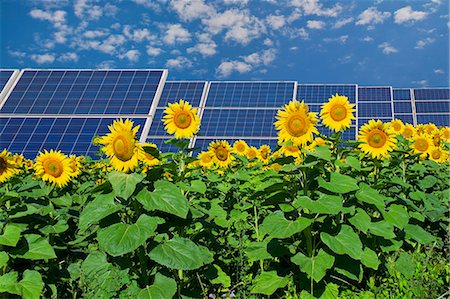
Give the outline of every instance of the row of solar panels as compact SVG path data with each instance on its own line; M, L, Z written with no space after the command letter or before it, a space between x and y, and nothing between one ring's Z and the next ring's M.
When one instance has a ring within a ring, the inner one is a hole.
M184 99L200 110L201 126L198 137L191 141L191 145L205 150L210 141L217 139L226 139L230 141L245 139L252 145L268 144L275 147L277 136L273 124L277 110L294 98L305 101L313 112L319 112L321 105L336 93L347 96L357 107L357 119L344 134L345 139L355 139L358 128L372 118L389 121L395 118L414 124L431 122L444 126L450 125L450 88L420 89L396 89L389 86L375 87L363 87L356 84L339 85L321 84L298 84L294 81L239 81L166 81L167 70L31 70L0 70L0 147L32 157L44 149L59 149L67 153L92 155L99 149L91 144L92 137L108 133L107 125L117 118L130 118L140 125L139 137L141 142L147 141L155 143L164 151L173 149L165 141L169 138L161 121L164 110L168 103ZM331 132L319 125L319 130L327 135Z

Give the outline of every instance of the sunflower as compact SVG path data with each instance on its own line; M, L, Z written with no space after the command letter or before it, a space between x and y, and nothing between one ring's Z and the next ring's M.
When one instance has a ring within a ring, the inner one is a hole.
M420 124L416 126L415 131L416 129L416 134L421 135L425 134L426 132L426 126L424 124Z
M394 149L396 141L395 134L389 127L388 124L384 124L379 120L370 120L369 123L361 127L358 137L358 141L360 141L359 147L364 153L369 154L374 158L384 158L388 156L390 151Z
M3 150L0 154L0 183L3 183L10 179L11 177L20 172L19 166L17 165L14 156L9 152L5 150L7 149L3 149Z
M247 151L246 157L249 159L253 159L257 158L258 154L258 149L256 147L252 146L250 146Z
M200 120L197 114L197 109L192 107L189 103L184 101L180 99L179 103L168 103L169 107L165 109L164 114L163 121L165 125L165 129L169 134L173 134L177 138L190 138L198 132L200 124Z
M69 158L72 171L72 177L76 178L77 177L80 175L82 167L81 161L80 157L76 157L76 155L70 155Z
M235 141L233 147L233 152L241 156L245 156L247 153L248 147L247 143L243 140L237 140L239 141Z
M274 124L277 130L279 130L278 135L280 144L291 140L295 145L304 145L313 140L313 133L319 134L315 126L318 120L317 119L316 113L308 112L308 106L303 102L295 100L284 106L284 110L278 110L276 118L277 120Z
M279 151L285 156L291 156L295 158L297 158L301 157L301 148L298 146L288 146L284 145L286 146L282 146Z
M436 129L430 134L429 135L433 142L433 145L436 147L440 147L442 142L442 134L440 130L438 129Z
M433 142L427 134L422 134L424 135L415 135L413 139L413 142L411 146L414 153L420 154L420 158L424 159L425 158L426 158L433 145Z
M227 168L232 162L235 158L230 154L231 152L231 148L228 142L224 140L220 141L211 142L208 149L212 157L215 164L219 167Z
M425 133L431 135L435 130L439 130L438 129L436 125L432 123L429 123L425 125Z
M34 166L35 172L37 176L41 177L43 181L47 181L61 188L67 185L70 181L74 174L71 160L64 154L59 151L49 150L51 151L44 150L44 153L40 152L36 159Z
M344 130L350 127L352 119L355 119L353 112L355 113L354 104L350 104L347 97L336 94L330 98L328 102L322 105L320 115L322 119L322 123L327 127L336 132Z
M271 150L270 146L266 145L261 145L258 152L258 159L264 164L268 164L269 162L271 151Z
M447 160L449 156L449 152L445 150L440 147L431 146L431 147L429 151L429 159L434 161L438 163L443 163Z
M199 165L207 169L211 168L214 162L210 152L202 152L197 156L199 163Z
M448 142L450 142L450 127L446 126L447 127L443 127L440 129L441 133L442 139Z
M127 119L124 123L121 119L115 121L112 125L108 126L111 132L105 136L101 137L98 141L99 144L105 145L101 150L109 157L111 164L116 170L125 172L132 171L138 166L138 158L141 156L142 148L136 139L136 134L140 126L133 127L133 122Z
M410 124L406 123L404 126L404 127L401 134L402 134L403 137L407 139L412 138L415 134L416 131L414 127Z
M158 164L159 164L160 161L152 155L143 150L140 153L140 155L139 160L140 160L145 163L146 166L152 167ZM140 145L143 147L150 147L156 150L158 150L156 144L152 143L145 143Z
M403 122L399 119L393 119L389 124L390 128L397 134L402 134L404 127L404 126Z

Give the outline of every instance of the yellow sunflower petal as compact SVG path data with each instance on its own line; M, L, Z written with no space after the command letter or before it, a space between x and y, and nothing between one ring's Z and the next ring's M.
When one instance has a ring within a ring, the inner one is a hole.
M180 100L179 103L169 104L169 107L165 109L164 114L163 121L165 125L165 129L169 134L173 134L177 138L191 138L198 132L200 124L200 120L197 114L197 109L191 107L190 103Z
M361 143L359 147L364 153L369 154L374 158L382 159L388 157L389 153L394 150L396 141L395 134L389 127L388 124L385 124L380 121L370 120L369 123L361 127L359 132L358 139Z
M328 102L323 105L321 109L320 115L322 119L322 123L327 127L337 132L345 130L351 126L351 121L355 118L353 114L355 111L354 104L350 104L347 97L336 94L330 98Z
M231 147L227 141L223 140L224 141L219 141L211 142L209 146L209 152L213 158L214 163L219 167L225 168L229 167L234 159L234 158L231 154L232 149L231 148Z
M35 173L39 177L44 181L50 182L52 184L56 185L61 188L67 185L70 181L74 174L71 161L68 157L59 151L50 150L50 151L45 150L36 157L36 161L34 165Z
M6 151L6 149L2 149L4 150L0 153L0 183L3 183L7 181L12 177L20 172L20 171L19 167L23 164L17 162L20 162L18 158L13 156L10 152Z

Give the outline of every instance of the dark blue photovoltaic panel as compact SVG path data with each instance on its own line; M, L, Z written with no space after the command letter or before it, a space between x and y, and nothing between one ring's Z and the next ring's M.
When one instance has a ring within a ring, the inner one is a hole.
M33 159L40 151L53 149L60 150L66 154L89 155L93 157L95 153L99 151L98 147L91 143L93 136L101 136L109 133L108 125L112 124L115 119L111 118L41 118L31 117L29 118L0 118L0 148L5 148L14 153L22 153L27 158ZM138 138L146 119L133 119L135 126L140 124L140 129L137 135Z
M168 103L173 103L177 102L181 99L190 103L194 107L199 107L202 95L205 85L206 81L190 81L192 82L184 81L169 81L165 83L164 87L158 106L159 107L163 108L168 106Z
M391 102L359 102L358 105L358 116L361 117L370 117L374 118L387 117L392 117L392 109Z
M2 113L30 114L148 114L161 79L163 71L156 70L152 71L146 70L106 70L102 71L94 70L51 70L47 71L41 70L25 70L1 110Z
M285 104L292 100L294 91L295 83L293 82L258 82L211 82L209 91L206 103L206 107L235 107L250 108L257 107L280 108Z
M409 101L411 100L411 96L410 89L393 89L393 97L394 101Z
M359 87L358 90L358 100L359 102L366 101L391 101L391 91L390 87Z
M450 100L448 101L430 102L432 101L422 102L416 101L415 104L416 109L416 113L450 113Z
M297 91L297 98L300 102L304 100L306 104L315 103L322 104L328 102L329 98L330 98L337 93L337 94L348 97L350 103L356 103L356 85L315 85L299 84Z
M394 114L401 113L412 113L412 105L411 101L394 101Z
M450 126L450 115L446 114L423 115L417 114L417 122L418 124L422 124L433 123L438 126Z
M262 137L276 137L277 135L273 124L275 121L275 115L277 114L277 110L273 109L269 110L262 110L248 109L244 110L230 109L205 109L202 119L199 135L211 137L218 136L234 136L239 137L243 136Z
M345 130L342 135L342 139L345 140L355 140L356 128L353 126L351 126L351 127ZM328 128L323 126L319 126L318 129L318 131L322 134L326 136L331 137L332 134L334 134L334 131L333 131Z
M438 99L446 100L450 100L450 89L448 88L432 88L428 89L414 89L414 94L415 100L440 100Z
M235 141L240 140L238 139L229 138L221 139L205 139L197 138L194 147L196 149L198 149L194 151L194 156L196 157L199 152L202 151L207 151L210 143L217 140L227 140L230 145L232 148ZM269 145L271 148L272 152L276 150L277 144L277 139L245 139L246 143L250 146L254 146L258 148L262 145Z
M9 70L0 70L0 92L1 92L7 83L11 76L14 72L15 71Z
M413 115L411 114L401 114L399 115L395 115L395 119L399 119L403 121L405 123L413 124L414 123L413 119Z

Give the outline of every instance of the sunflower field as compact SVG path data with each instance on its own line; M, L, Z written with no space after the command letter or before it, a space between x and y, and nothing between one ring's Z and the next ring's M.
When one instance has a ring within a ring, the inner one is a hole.
M306 103L293 100L279 110L274 123L279 135L277 149L264 145L257 149L240 140L231 145L225 140L212 141L206 152L188 148L189 139L197 133L201 124L196 110L183 100L167 106L163 120L168 133L175 136L167 142L179 148L177 152L162 153L152 143L140 144L136 138L138 128L129 120L117 120L109 126L110 134L92 139L99 148L99 158L69 155L50 149L40 153L32 161L3 149L0 155L0 298L309 298L447 298L449 294L448 230L450 189L449 176L450 128L430 124L414 126L395 120L389 123L373 120L362 126L356 141L344 141L341 134L352 125L354 108L345 96L335 95L324 104L319 115L309 112ZM318 132L319 117L322 124L334 132L330 137Z

